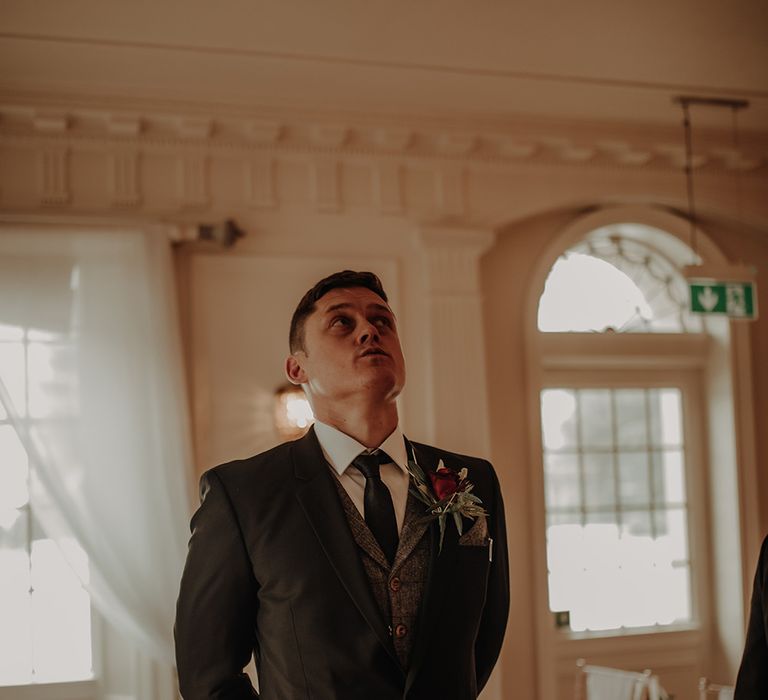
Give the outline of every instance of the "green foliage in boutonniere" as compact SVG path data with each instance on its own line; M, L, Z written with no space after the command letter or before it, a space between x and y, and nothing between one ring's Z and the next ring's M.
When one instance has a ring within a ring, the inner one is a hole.
M439 550L441 552L445 532L446 522L449 515L453 517L459 536L463 533L462 516L473 520L480 515L486 515L481 499L472 493L473 485L467 478L468 470L464 467L457 472L446 467L441 458L436 470L427 472L428 478L413 457L408 459L408 467L411 477L409 491L427 506L427 514L438 519L440 533Z

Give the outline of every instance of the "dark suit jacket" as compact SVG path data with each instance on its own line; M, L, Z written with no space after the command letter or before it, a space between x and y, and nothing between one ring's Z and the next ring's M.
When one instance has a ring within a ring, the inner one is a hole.
M479 546L460 545L453 521L448 521L442 551L438 556L436 520L425 535L433 538L432 555L409 667L404 670L395 654L387 624L374 599L331 474L312 429L304 437L251 458L224 464L205 473L201 480L201 505L191 521L192 535L177 606L175 630L177 663L181 692L185 700L259 698L266 700L396 700L473 699L486 682L500 651L509 608L508 566L503 503L495 474L489 462L414 443L415 457L423 469L435 469L441 457L448 467L466 467L488 514L488 528L492 543L492 562L489 543ZM259 675L260 696L252 687L243 670L253 651Z
M735 690L735 700L754 700L768 698L768 536L763 542L757 566L754 582L746 641Z

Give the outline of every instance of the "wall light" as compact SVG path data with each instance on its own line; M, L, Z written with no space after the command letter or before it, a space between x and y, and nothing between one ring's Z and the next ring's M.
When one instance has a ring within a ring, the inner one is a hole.
M302 436L314 421L314 417L311 408L301 387L289 383L285 383L276 389L274 400L274 418L276 431L281 440L285 441L295 439Z

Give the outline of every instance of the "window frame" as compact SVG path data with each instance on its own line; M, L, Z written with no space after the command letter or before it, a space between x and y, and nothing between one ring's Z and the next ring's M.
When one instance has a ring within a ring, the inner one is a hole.
M703 406L706 385L704 376L711 347L711 339L707 334L673 333L624 334L610 333L538 332L538 366L532 374L531 390L532 444L535 456L531 482L535 556L538 627L542 635L541 643L547 648L553 674L557 677L571 676L575 658L606 658L618 653L630 666L636 656L641 666L650 654L686 657L693 663L705 657L712 634L712 582L709 537L709 511L707 418ZM540 421L542 389L558 387L596 388L675 387L681 391L684 437L692 617L690 622L659 626L576 632L566 628L556 628L549 608L543 447Z
M573 639L582 639L600 637L630 636L634 634L653 634L664 631L700 629L709 617L706 607L707 592L704 588L700 571L706 572L707 548L702 540L706 525L705 510L702 506L707 492L704 487L706 478L706 467L704 463L705 445L695 435L703 430L703 418L700 414L700 379L694 370L646 369L573 370L555 370L544 373L541 390L552 388L587 388L610 389L639 388L676 388L680 390L683 419L686 491L686 508L689 550L688 554L691 576L691 621L687 623L673 623L668 625L599 631L574 632L562 628L561 633ZM542 478L542 499L536 503L542 508L542 520L546 521L546 507L543 500L543 482Z
M754 571L752 562L764 535L759 526L759 495L754 487L758 474L753 376L752 329L749 323L713 317L707 324L708 352L697 364L702 370L702 410L709 436L705 446L709 469L708 480L713 496L707 505L706 517L711 526L709 534L711 642L697 653L693 637L685 643L686 632L674 633L675 642L668 641L663 633L634 638L631 657L662 672L666 669L674 673L683 685L694 682L702 663L724 676L735 675L742 652ZM538 573L546 563L543 526L535 513L541 446L540 422L535 419L540 410L539 391L545 335L537 326L538 307L548 274L560 255L600 227L623 223L640 223L659 230L652 243L681 269L693 261L690 243L690 221L671 210L654 204L605 203L550 222L554 228L538 252L532 270L511 260L512 268L521 275L527 274L523 309L519 319L524 340L520 381L525 383L526 504L531 502L526 533L530 564L534 569L534 585L541 582ZM537 686L542 698L571 697L574 658L558 659L553 648L551 618L540 611L540 595L533 591ZM706 229L698 229L698 257L704 265L728 266L730 261ZM624 353L644 366L642 352L659 355L642 334L633 334L637 347ZM595 662L597 650L605 648L604 640L583 640L582 654ZM583 334L577 341L612 342L606 334ZM607 366L603 358L580 358L581 366ZM506 352L515 352L512 341L501 344ZM686 366L685 356L677 358L673 367ZM597 345L591 346L598 354L609 356ZM562 357L568 350L557 350Z

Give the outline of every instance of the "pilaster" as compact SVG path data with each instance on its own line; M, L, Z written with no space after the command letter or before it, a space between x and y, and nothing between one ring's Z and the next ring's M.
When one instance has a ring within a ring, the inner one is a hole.
M448 226L424 226L419 232L419 243L424 255L426 292L429 303L431 378L432 405L435 423L434 440L439 446L469 454L487 455L489 451L488 404L482 299L480 288L479 263L481 255L493 245L496 236L492 230Z

